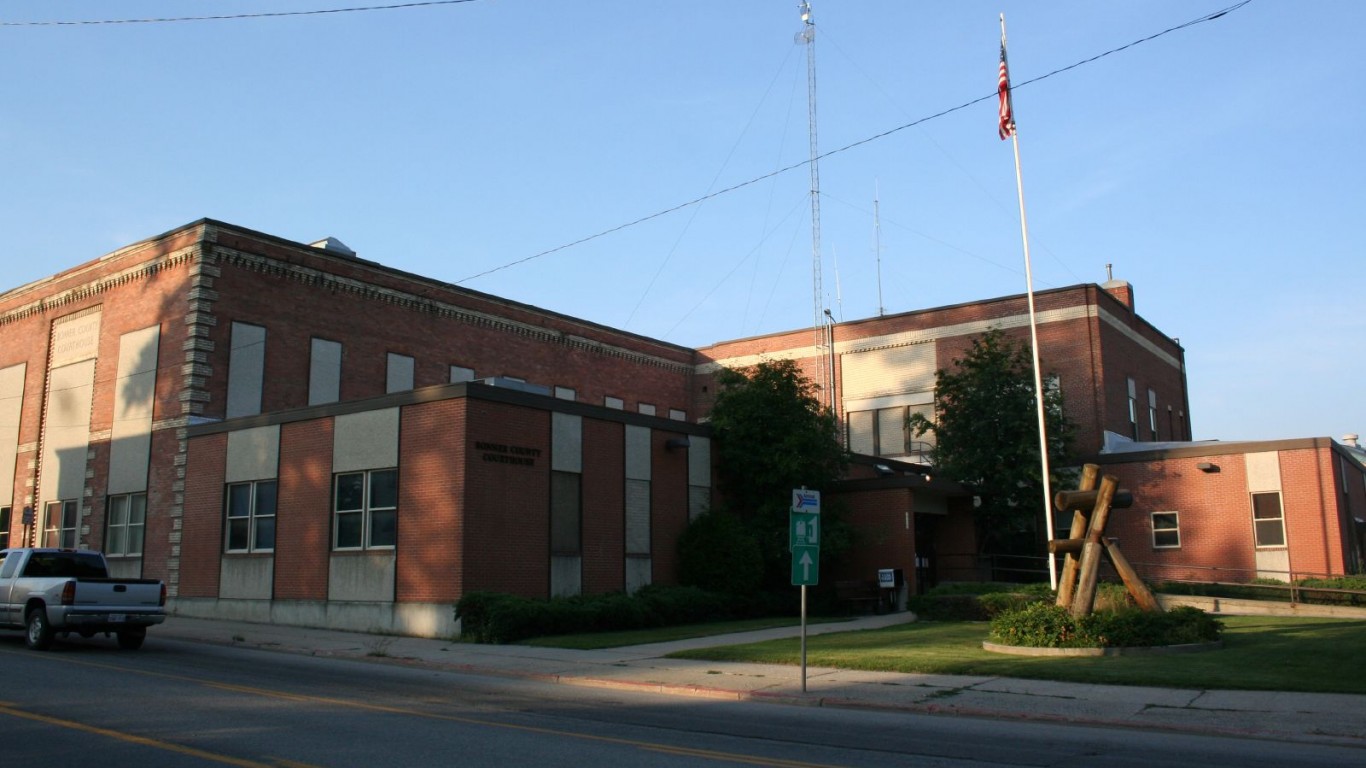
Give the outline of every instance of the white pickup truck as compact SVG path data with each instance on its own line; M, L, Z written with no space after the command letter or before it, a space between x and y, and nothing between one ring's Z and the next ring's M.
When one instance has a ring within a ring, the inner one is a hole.
M164 621L165 587L159 580L109 578L106 561L102 553L84 550L15 548L0 551L0 628L24 629L27 647L38 650L48 649L55 635L75 633L88 638L98 633L115 634L120 648L137 649L144 643L147 627Z

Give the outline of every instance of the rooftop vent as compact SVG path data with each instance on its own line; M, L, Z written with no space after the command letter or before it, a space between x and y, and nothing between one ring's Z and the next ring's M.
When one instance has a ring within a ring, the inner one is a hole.
M1352 434L1347 434L1342 437L1342 442L1347 446L1355 448L1359 447L1359 434L1351 433Z
M327 251L334 254L350 257L356 257L357 253L337 238L329 236L323 239L308 244L312 247Z

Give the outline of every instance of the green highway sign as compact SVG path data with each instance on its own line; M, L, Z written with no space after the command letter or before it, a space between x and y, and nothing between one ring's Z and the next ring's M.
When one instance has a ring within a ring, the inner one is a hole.
M819 584L819 546L794 546L792 552L792 576L791 583L795 586L811 586Z
M811 546L819 549L819 524L820 518L818 513L804 512L793 510L790 513L789 549L794 549L799 546Z

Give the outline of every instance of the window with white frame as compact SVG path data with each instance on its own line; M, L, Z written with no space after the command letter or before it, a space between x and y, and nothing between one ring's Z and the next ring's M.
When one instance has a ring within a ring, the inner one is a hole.
M1286 541L1281 496L1279 492L1252 493L1253 518L1255 543L1257 547L1285 547Z
M109 496L107 503L105 555L113 557L128 556L142 556L145 525L147 497L145 492Z
M1173 511L1165 511L1163 512L1153 512L1151 516L1153 548L1158 549L1166 549L1179 548L1181 544L1180 539L1179 512Z
M226 551L232 553L265 552L274 551L276 533L277 501L277 480L263 480L230 484L227 488L227 511Z
M397 502L398 498L398 469L382 469L337 474L334 479L334 549L341 550L386 549L396 547Z
M75 548L77 544L78 506L75 500L47 502L45 510L43 546L48 547Z

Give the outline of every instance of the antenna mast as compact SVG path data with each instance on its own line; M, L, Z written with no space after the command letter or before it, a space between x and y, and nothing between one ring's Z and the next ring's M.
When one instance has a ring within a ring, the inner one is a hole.
M878 309L879 318L885 314L882 290L881 261L880 225L879 202L880 194L877 181L875 179L874 220L875 250L877 271Z
M803 28L797 38L806 45L808 82L809 159L811 194L813 308L813 327L818 351L823 353L825 344L821 255L819 182L817 128L817 115L815 53L815 27L809 0L802 0L799 7ZM834 372L821 365L816 368L820 373L818 384L826 393L830 407L834 409L833 390Z

